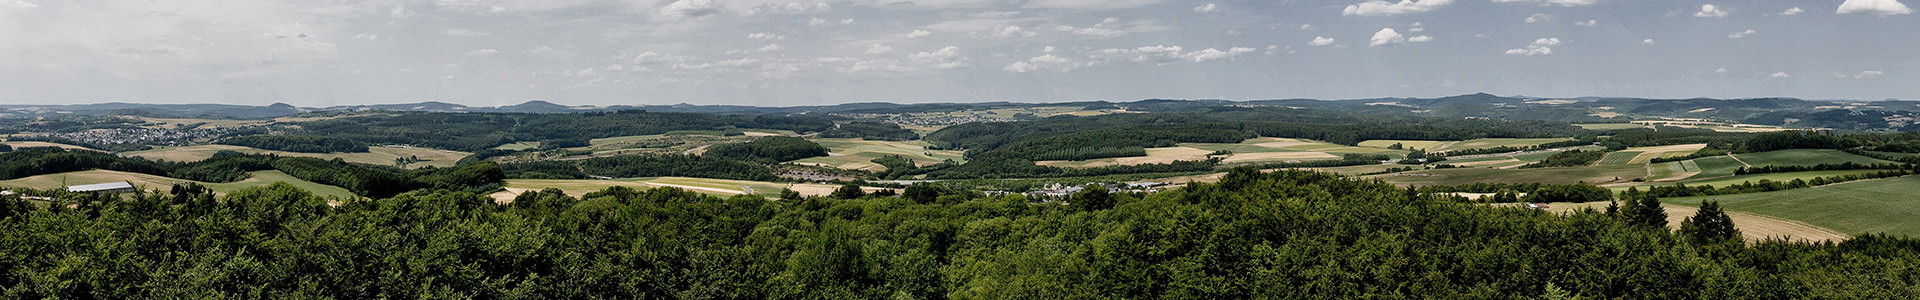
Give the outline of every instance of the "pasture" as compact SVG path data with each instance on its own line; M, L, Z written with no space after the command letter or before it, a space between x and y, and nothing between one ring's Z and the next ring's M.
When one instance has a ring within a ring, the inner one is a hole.
M1222 164L1238 164L1340 159L1342 154L1383 154L1398 157L1402 156L1406 150L1394 150L1379 148L1348 146L1310 140L1264 137L1246 140L1238 143L1182 143L1175 147L1148 148L1148 156L1094 159L1078 161L1041 161L1036 163L1049 166L1073 168L1085 168L1121 165L1133 165L1203 160L1216 151L1230 151L1232 154L1215 156L1223 159Z
M1699 205L1703 201L1717 201L1727 211L1748 213L1804 222L1848 234L1883 233L1898 235L1920 235L1920 196L1920 177L1907 177L1851 182L1817 187L1771 192L1728 195L1662 199L1663 203L1691 206Z
M1706 147L1706 144L1686 144L1682 145L1675 145L1648 147L1639 147L1629 148L1610 153L1600 161L1598 165L1637 165L1649 163L1652 159L1674 157L1680 157L1692 154Z
M194 162L207 159L221 151L232 151L253 154L271 154L290 157L311 157L325 159L339 158L348 162L388 166L393 166L396 158L417 157L426 161L408 165L409 168L422 168L427 166L442 167L454 166L458 161L471 153L416 147L399 148L381 147L370 147L369 152L363 153L305 153L267 150L242 146L224 145L198 145L179 147L162 147L150 150L121 153L125 157L140 157L152 160L162 160L176 162Z
M889 155L899 155L914 160L917 165L927 165L936 164L949 159L958 162L964 162L963 152L954 150L926 150L931 145L923 141L872 141L854 138L817 138L809 140L829 149L829 156L808 158L793 161L794 163L854 170L871 170L875 172L886 168L870 161Z

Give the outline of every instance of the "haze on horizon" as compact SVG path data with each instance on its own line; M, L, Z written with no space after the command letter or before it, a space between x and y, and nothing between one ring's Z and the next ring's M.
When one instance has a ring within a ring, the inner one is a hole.
M511 0L151 1L129 0L0 0L0 91L0 104L47 104L111 102L268 104L282 102L305 107L434 101L480 106L512 105L537 98L569 105L717 104L786 106L865 102L1044 102L1162 98L1220 99L1433 97L1484 92L1501 95L1690 98L1794 97L1812 99L1913 99L1920 91L1920 63L1917 18L1901 0L1787 1L1475 0L1362 1L1358 0L918 0Z

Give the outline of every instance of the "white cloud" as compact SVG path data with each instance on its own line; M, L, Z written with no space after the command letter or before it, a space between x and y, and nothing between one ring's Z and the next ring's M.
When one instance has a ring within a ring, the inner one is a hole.
M1182 59L1194 62L1203 62L1226 59L1231 59L1242 54L1254 52L1256 48L1240 47L1233 47L1225 51L1210 48L1185 54L1181 56Z
M866 51L866 53L871 54L883 54L895 52L892 47L877 43L870 45Z
M1806 11L1799 7L1793 7L1781 13L1781 15L1786 15L1788 16L1797 15Z
M1415 43L1428 42L1433 40L1433 37L1429 36L1422 35L1420 36L1416 36L1408 38L1408 43Z
M1162 2L1162 0L1031 0L1022 6L1026 8L1076 9L1115 9L1140 7L1155 4Z
M1331 38L1317 36L1308 44L1311 46L1328 46L1334 44L1335 40Z
M769 44L756 50L759 52L776 52L786 50L787 48L781 45L777 44Z
M1741 32L1736 32L1729 35L1728 34L1728 38L1738 39L1757 33L1757 30L1749 29Z
M1912 13L1912 9L1897 0L1847 0L1838 7L1837 14L1870 14L1880 16L1885 16L1907 14Z
M854 18L848 18L840 21L841 25L851 25L857 22Z
M1370 40L1369 46L1374 47L1379 47L1405 43L1406 39L1403 35L1390 28L1383 28L1383 29L1374 33Z
M1692 15L1695 17L1725 17L1730 13L1712 4L1703 4L1700 11Z
M1212 13L1220 11L1220 8L1216 4L1210 3L1194 7L1193 11L1197 13Z
M920 38L929 36L933 34L933 32L928 30L921 29L916 29L905 36L911 38Z
M720 6L713 0L676 0L661 9L660 14L671 17L682 18L697 18L709 16L720 13Z
M939 69L950 69L967 67L968 65L959 61L959 48L956 46L948 46L939 50L930 52L921 52L907 56L910 60L917 64L930 66Z
M480 57L489 56L499 53L499 51L492 49L481 49L465 52L465 55L470 56Z
M1493 3L1537 3L1544 6L1556 5L1563 6L1580 6L1591 5L1599 2L1601 0L1492 0Z
M1717 68L1714 72L1714 73L1719 74L1724 74L1728 72L1728 70L1724 68Z
M1597 25L1597 20L1586 20L1588 21L1575 22L1574 25L1578 26L1589 27L1593 27Z
M19 8L23 9L30 8L38 8L39 6L37 4L23 0L0 0L0 8Z
M833 8L830 4L823 2L818 2L810 4L798 2L790 2L786 3L768 3L755 6L739 13L744 16L752 16L762 14L796 14L820 12L827 12Z
M811 18L808 24L810 26L819 26L824 25L828 23L826 20L818 18Z
M1776 72L1769 75L1769 77L1774 78L1789 78L1792 76L1785 72Z
M1535 13L1524 19L1524 23L1534 23L1548 21L1552 20L1553 16L1548 14L1540 13Z
M1644 39L1641 43L1647 45L1653 45L1658 43L1655 39L1648 38L1650 39Z
M1394 15L1425 12L1447 5L1451 4L1454 0L1403 0L1397 3L1377 0L1347 6L1343 11L1342 15L1374 16L1379 15Z
M758 40L784 40L788 37L782 35L770 33L751 33L747 35L747 39Z
M1061 57L1050 54L1040 56L1031 58L1025 61L1018 61L1010 64L1002 70L1015 73L1026 73L1039 71L1068 72L1081 67L1086 66L1076 62L1070 58Z
M452 28L444 31L445 35L456 36L468 37L475 36L488 36L493 34L491 33L474 31L469 29L461 28Z
M998 32L992 35L994 37L1004 38L1017 37L1033 37L1038 36L1037 32L1026 30L1018 25L1011 25L1004 27Z
M1531 43L1525 48L1519 48L1507 50L1504 54L1515 55L1535 56L1540 55L1548 55L1552 54L1552 47L1562 43L1558 38L1540 38Z

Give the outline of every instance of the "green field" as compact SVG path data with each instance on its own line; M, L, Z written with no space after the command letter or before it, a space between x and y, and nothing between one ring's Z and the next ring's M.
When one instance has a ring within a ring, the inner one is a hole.
M1442 152L1501 147L1524 147L1573 140L1569 138L1533 138L1529 139L1509 138L1485 138L1462 141L1428 141L1406 140L1371 140L1358 143L1360 147L1386 148L1395 143L1402 144L1403 149L1423 149L1430 152Z
M959 162L965 162L962 152L950 150L926 150L931 145L923 141L872 141L861 139L833 138L817 138L810 140L830 149L830 156L809 158L793 161L795 163L818 165L843 169L864 170L885 170L882 166L872 163L871 160L890 155L898 155L907 157L922 165L936 164L949 159Z
M471 153L416 147L403 148L371 147L367 153L304 153L266 150L242 146L224 145L198 145L179 147L161 147L151 150L121 153L126 157L141 157L153 160L164 160L174 162L194 162L204 160L221 151L232 151L256 154L272 154L291 157L312 157L324 159L339 158L348 162L388 166L393 166L396 158L409 157L416 157L427 161L408 165L409 168L436 167L451 167Z
M344 188L307 181L292 176L277 170L261 171L251 172L252 178L232 183L202 183L219 194L248 188L268 186L276 182L284 182L307 191L317 196L339 198L354 198L358 196Z
M1608 166L1613 166L1628 165L1643 152L1631 151L1618 151L1606 154L1602 159L1598 161L1597 165Z
M1703 201L1718 201L1725 210L1744 212L1803 222L1854 235L1869 233L1885 233L1899 235L1920 235L1920 196L1920 177L1911 176L1900 178L1861 181L1809 188L1764 193L1661 199L1665 203L1696 206Z
M0 186L42 189L57 189L65 186L125 181L130 182L140 189L168 191L174 183L191 182L195 181L145 174L103 170L91 170L34 176L4 181L0 181ZM350 198L356 197L353 193L343 188L302 180L279 171L256 171L251 178L233 183L215 183L195 182L206 186L218 194L223 194L247 188L268 186L275 182L286 182L321 197Z
M1615 191L1624 190L1630 186L1637 186L1641 187L1654 185L1669 186L1679 183L1691 186L1709 185L1717 187L1721 187L1748 182L1757 182L1761 180L1767 180L1783 182L1796 179L1809 180L1816 177L1826 177L1840 175L1862 174L1878 172L1881 170L1832 170L1830 171L1815 171L1759 174L1719 177L1698 177L1693 179L1668 182L1655 182L1641 183L1612 187Z
M1742 161L1755 166L1815 165L1824 163L1835 164L1850 162L1866 164L1896 163L1894 162L1851 154L1839 150L1819 149L1797 149L1756 153L1734 154Z
M1547 168L1529 169L1499 169L1477 168L1442 169L1415 171L1364 177L1370 179L1380 179L1389 183L1403 186L1456 185L1481 182L1570 184L1577 183L1600 184L1615 182L1622 182L1646 176L1646 169L1642 166L1594 166L1588 167Z

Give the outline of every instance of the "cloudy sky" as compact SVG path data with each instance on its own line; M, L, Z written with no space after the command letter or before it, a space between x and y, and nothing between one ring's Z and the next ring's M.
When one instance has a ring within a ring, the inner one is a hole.
M1478 92L1526 96L1751 97L1779 96L1824 99L1920 99L1920 18L1901 0L1410 0L1393 2L1348 0L477 0L0 0L0 104L124 102L329 105L439 101L488 106L542 99L565 104L710 104L803 105L877 101L918 102L1133 100L1148 98L1266 99L1293 98L1431 97Z

